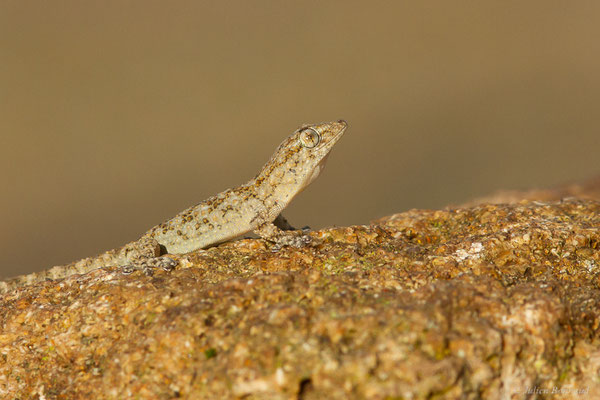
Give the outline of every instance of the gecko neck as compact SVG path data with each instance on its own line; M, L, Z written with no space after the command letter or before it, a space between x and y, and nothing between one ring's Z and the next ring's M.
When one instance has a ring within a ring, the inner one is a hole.
M264 202L274 202L283 203L286 205L298 193L302 190L302 186L292 177L278 177L274 175L272 176L259 176L251 180L247 185L253 187L255 197Z
M255 178L249 181L247 185L251 186L255 198L260 202L264 214L267 219L274 219L292 200L296 195L300 193L305 186L305 180L299 167L294 169L286 168L283 164L275 165L268 163Z

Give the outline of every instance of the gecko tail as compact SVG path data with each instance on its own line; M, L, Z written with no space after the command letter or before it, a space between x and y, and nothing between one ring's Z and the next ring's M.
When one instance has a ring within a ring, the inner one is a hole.
M110 250L96 256L82 259L66 265L56 266L46 270L18 276L0 282L0 294L7 293L19 287L32 285L49 280L59 280L75 274L84 274L96 269L104 267L122 266L128 263L131 250L131 243L119 248Z

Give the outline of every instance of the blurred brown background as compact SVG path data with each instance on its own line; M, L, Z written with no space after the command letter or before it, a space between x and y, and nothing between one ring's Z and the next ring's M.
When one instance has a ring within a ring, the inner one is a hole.
M285 215L294 225L318 227L367 223L373 219L412 208L437 208L501 189L540 187L586 178L599 173L600 29L600 2L497 1L355 2L196 1L30 2L10 1L0 2L0 112L2 193L0 207L1 275L8 276L37 270L94 254L138 237L147 229L211 195L252 178L282 140L300 124L344 118L351 124L348 133L337 145L322 176L294 202Z

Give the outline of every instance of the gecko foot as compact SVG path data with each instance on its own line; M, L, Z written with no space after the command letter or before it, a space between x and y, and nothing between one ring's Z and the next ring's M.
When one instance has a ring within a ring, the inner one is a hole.
M126 265L121 268L121 272L126 275L130 274L136 271L141 270L148 276L152 276L157 268L161 268L168 272L174 269L174 267L179 263L177 261L165 256L161 257L156 257L143 259L138 262Z
M299 248L313 244L313 240L311 236L308 235L308 230L303 229L302 231L282 230L274 223L265 223L253 231L262 238L274 244L270 251L275 252L279 251L282 247L287 246Z
M298 248L304 247L313 244L313 239L308 235L304 233L305 231L300 233L296 232L286 232L285 234L281 234L274 238L274 245L271 249L272 252L276 252L285 246L288 246Z

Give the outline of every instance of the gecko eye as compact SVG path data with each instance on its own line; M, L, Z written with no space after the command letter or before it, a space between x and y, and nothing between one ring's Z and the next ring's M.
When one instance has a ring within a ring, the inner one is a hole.
M321 137L315 129L311 128L306 128L300 132L300 141L303 147L310 148L314 148L320 143Z

